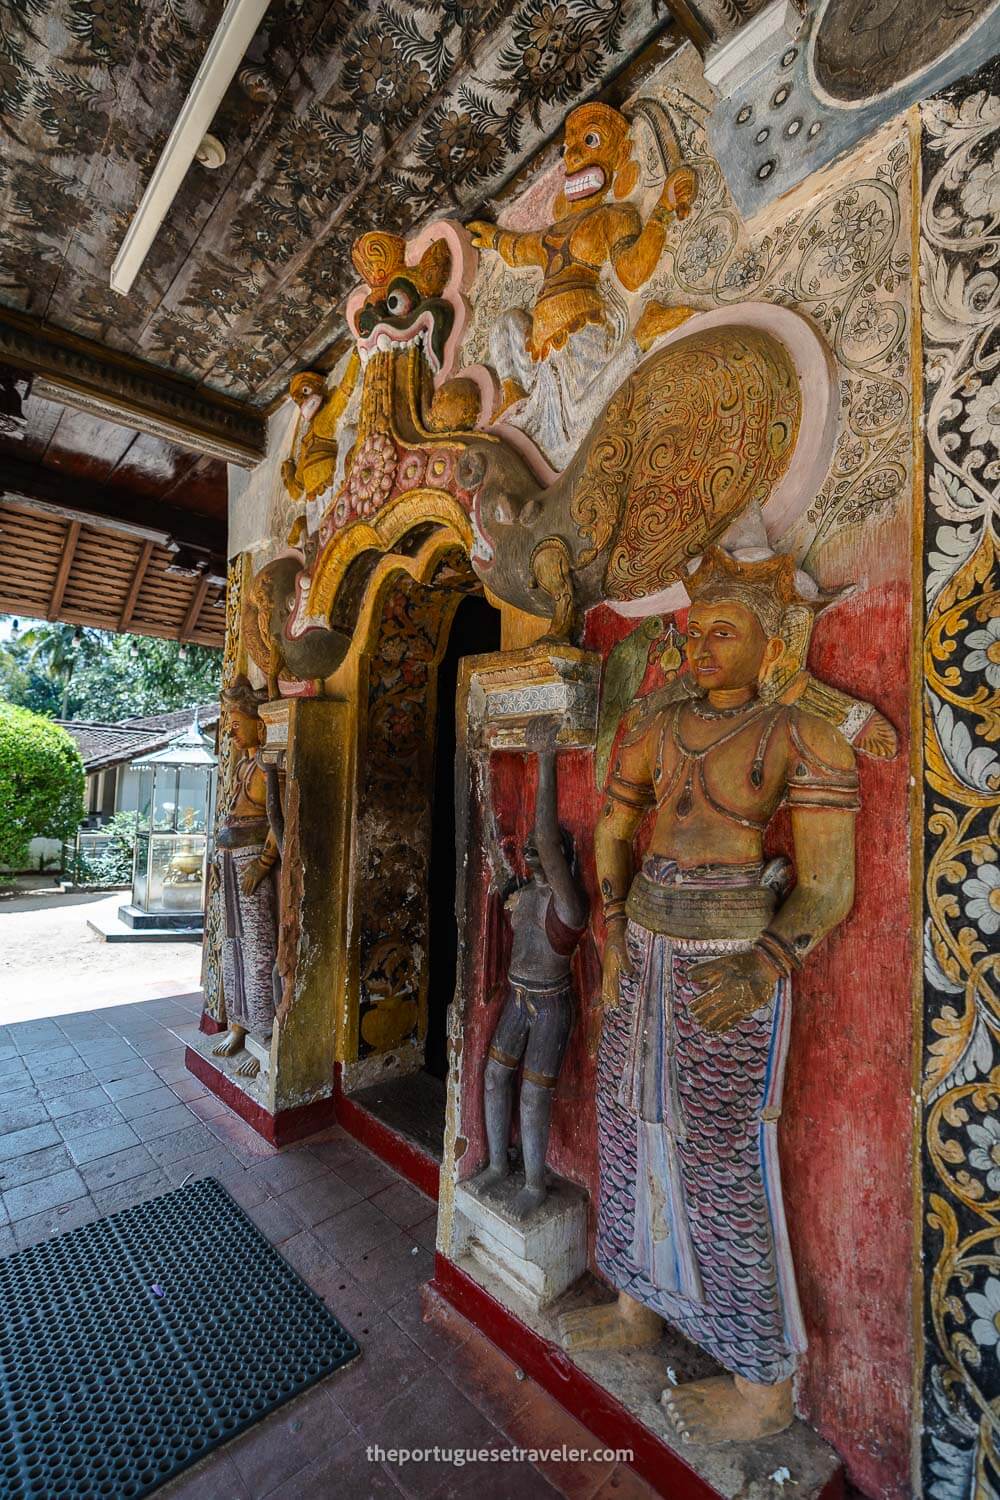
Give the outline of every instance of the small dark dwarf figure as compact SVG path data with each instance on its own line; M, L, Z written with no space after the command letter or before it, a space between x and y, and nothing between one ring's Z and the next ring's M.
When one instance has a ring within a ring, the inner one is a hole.
M522 851L530 878L506 900L512 931L512 950L507 979L508 994L489 1049L484 1082L489 1165L479 1178L479 1190L487 1189L507 1177L514 1072L523 1058L519 1114L525 1181L513 1204L513 1214L522 1219L540 1206L545 1196L545 1163L550 1129L552 1100L574 1017L570 963L588 921L586 895L575 879L557 817L557 788L554 750L539 749L535 826Z

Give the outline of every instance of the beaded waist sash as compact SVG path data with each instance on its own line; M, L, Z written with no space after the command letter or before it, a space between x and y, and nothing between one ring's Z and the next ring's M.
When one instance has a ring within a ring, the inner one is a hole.
M768 924L778 903L778 891L760 883L764 868L760 863L732 866L708 866L684 871L673 862L650 856L634 879L625 905L628 918L648 931L686 939L755 940Z
M236 821L223 825L218 834L217 847L224 849L235 849L260 844L266 840L269 830L267 818Z

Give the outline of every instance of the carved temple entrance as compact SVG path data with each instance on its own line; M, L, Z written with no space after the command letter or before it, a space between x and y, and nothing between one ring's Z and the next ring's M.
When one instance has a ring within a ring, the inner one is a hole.
M472 537L464 516L448 497L425 491L406 500L382 534L372 528L366 545L349 551L322 581L329 584L328 617L335 625L346 611L355 619L346 655L315 696L279 697L261 706L267 732L262 756L286 775L278 963L283 991L271 1040L255 1049L261 1072L249 1079L211 1053L212 1035L199 1044L191 1063L272 1140L289 1141L348 1110L353 1128L377 1149L400 1137L420 1156L421 1184L435 1191L444 1127L448 1008L453 997L456 971L455 702L463 657L494 653L501 645L501 613L488 600L468 561Z
M344 1096L435 1161L440 1160L444 1133L448 1008L454 995L458 939L455 910L456 872L455 810L456 690L462 657L500 649L500 614L484 598L459 548L444 558L426 585L400 573L387 588L358 681L358 758L357 807L351 850L353 903L352 962L341 1079Z

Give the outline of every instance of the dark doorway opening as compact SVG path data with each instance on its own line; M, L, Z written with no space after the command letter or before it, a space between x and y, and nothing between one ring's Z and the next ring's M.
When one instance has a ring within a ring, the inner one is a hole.
M456 695L461 658L500 650L500 614L481 597L473 595L464 598L455 614L446 651L438 671L437 696L437 731L434 770L432 843L430 869L428 1023L424 1070L441 1080L447 1075L447 1014L455 990L458 940L455 910L457 863L455 805Z
M461 658L500 650L500 614L479 595L464 597L453 618L448 644L437 673L436 724L432 803L432 835L429 873L427 1031L422 1069L354 1092L351 1099L389 1128L440 1162L445 1129L448 1011L454 995L457 965L458 935L455 909L457 877L456 820L455 812L456 698Z

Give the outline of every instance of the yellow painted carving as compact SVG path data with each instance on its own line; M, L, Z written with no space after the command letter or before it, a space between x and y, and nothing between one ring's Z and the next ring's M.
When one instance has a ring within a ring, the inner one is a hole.
M898 735L893 725L871 705L818 680L807 670L806 663L815 615L812 608L792 605L784 611L779 633L784 649L782 655L765 669L758 692L762 699L792 705L823 719L844 734L857 749L874 758L892 759L898 751Z
M658 201L645 223L633 203L619 202L635 190L639 169L633 157L629 122L620 112L601 103L590 103L572 111L565 122L563 150L566 180L555 205L556 221L542 231L515 232L481 220L468 225L478 248L494 250L512 267L538 267L544 275L533 310L527 346L532 358L540 362L565 345L570 336L590 324L605 324L608 314L600 281L603 268L612 268L626 290L637 291L653 274L663 249L667 224L688 215L698 190L694 170L682 164L677 140L670 141L670 169Z
M357 381L361 363L356 352L352 352L341 380L333 391L327 394L324 378L313 371L295 375L289 385L289 394L300 410L293 438L291 456L282 463L281 474L287 491L293 499L309 501L331 487L336 469L338 454L337 428ZM301 526L298 522L290 540L295 546L300 538Z
M578 565L592 561L617 531L605 575L605 596L621 600L641 598L680 576L687 561L721 533L732 520L754 502L765 502L786 470L795 445L801 417L801 397L797 376L788 354L778 342L760 329L734 326L708 330L682 341L639 369L613 397L594 430L587 461L573 496L571 517L592 543Z
M695 309L687 306L671 306L654 299L647 303L634 328L634 338L641 351L647 352L658 339L673 330L694 315Z
M602 997L591 1014L590 1043L597 1045L605 1012L621 1005L621 978L635 973L637 933L664 933L709 945L723 940L723 950L686 970L686 981L698 992L688 1003L695 1026L716 1035L719 1054L743 1041L736 1028L771 1002L777 982L789 979L822 940L850 914L854 899L855 855L854 819L860 800L853 750L843 735L820 717L760 694L762 685L787 652L781 623L789 610L810 607L796 588L794 558L787 554L753 562L732 559L713 547L687 582L691 602L684 648L690 670L684 694L676 690L622 736L593 842L605 924ZM663 1397L667 1415L688 1441L710 1443L767 1436L792 1421L791 1379L765 1385L739 1376L681 1385ZM637 1301L623 1292L614 1311L606 1305L565 1314L561 1322L564 1348L626 1348ZM769 891L760 881L767 829L779 808L788 805L797 879L788 889ZM684 878L652 880L637 865L634 841L648 814L654 821L644 853ZM683 1096L686 1064L678 1059L678 1086ZM788 632L788 642L802 641L802 628Z
M433 240L416 266L408 266L406 260L406 240L387 231L368 231L361 235L353 245L351 255L355 268L370 289L370 300L382 296L390 282L397 276L405 276L423 296L439 296L447 281L451 263L449 247L444 240Z
M315 616L329 617L339 586L349 566L366 551L389 552L410 530L430 524L442 528L452 545L457 541L467 553L472 547L471 525L466 510L451 496L442 490L419 488L400 495L369 522L358 522L335 534L317 561L310 592L310 612Z

